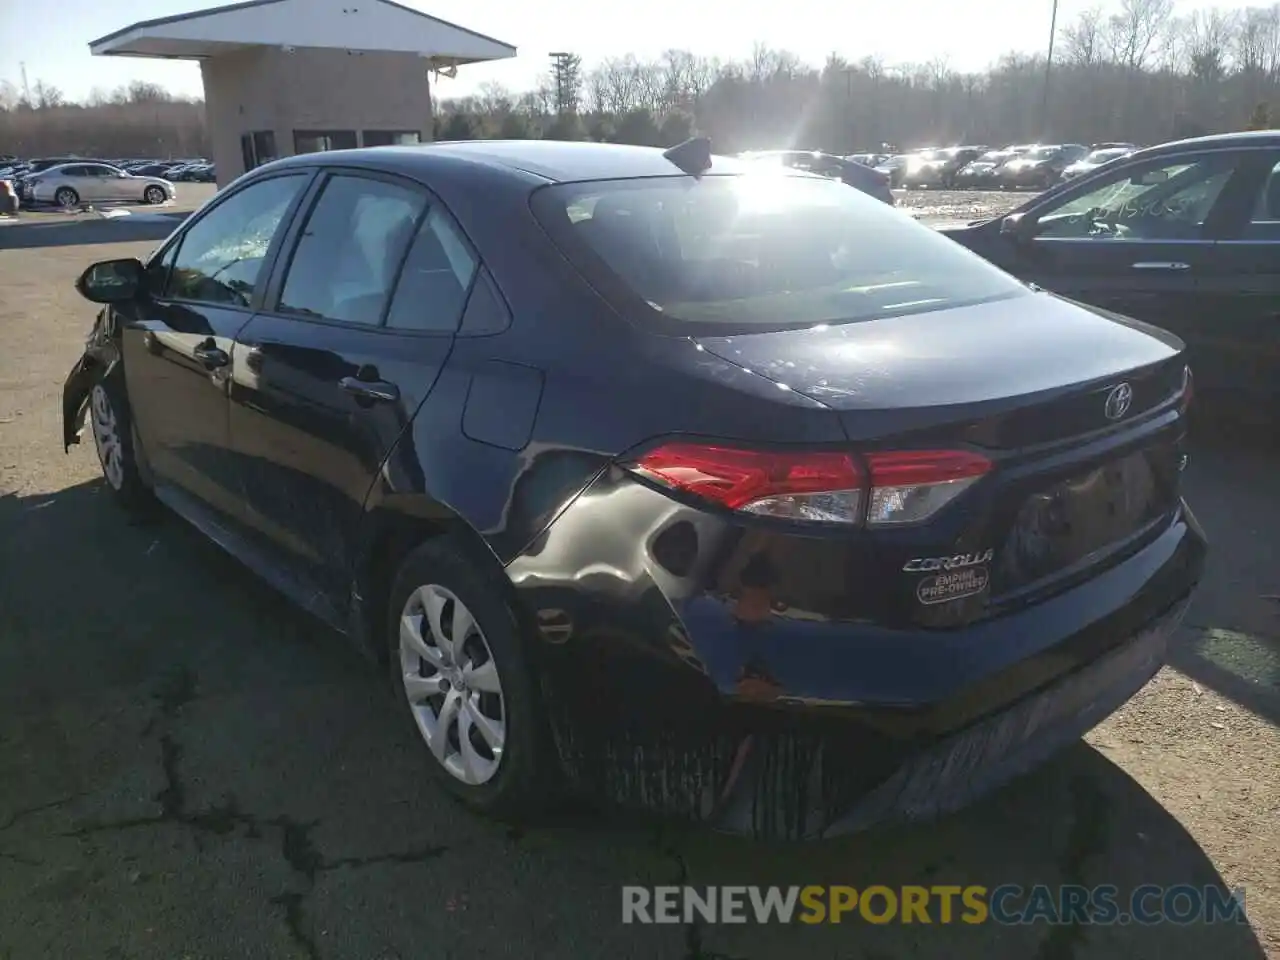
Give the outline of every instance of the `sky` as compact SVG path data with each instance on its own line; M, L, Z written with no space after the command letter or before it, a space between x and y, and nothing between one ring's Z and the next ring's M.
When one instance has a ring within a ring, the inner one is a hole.
M1052 0L919 0L900 6L890 0L832 0L804 3L757 0L643 0L639 3L573 0L401 0L406 5L518 46L516 59L460 68L457 79L441 79L434 89L440 97L465 96L490 81L518 90L531 88L546 69L550 50L567 50L581 55L585 65L631 53L642 59L656 58L664 49L679 48L727 60L746 56L757 42L793 52L806 61L820 65L832 51L852 60L874 54L888 63L921 62L944 56L955 70L979 70L1007 51L1043 52L1048 38ZM23 62L31 85L40 79L59 88L70 99L85 99L95 86L108 90L137 78L156 82L178 93L200 96L202 86L196 64L90 56L87 43L133 22L217 5L209 0L129 0L120 4L91 0L55 0L56 17L40 13L41 5L17 0L0 0L0 78L20 87ZM1097 0L1060 0L1059 28ZM1179 13L1214 5L1213 0L1176 0Z

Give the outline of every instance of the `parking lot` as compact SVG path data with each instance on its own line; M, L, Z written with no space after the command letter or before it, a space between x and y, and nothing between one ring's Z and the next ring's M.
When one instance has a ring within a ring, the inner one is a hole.
M337 958L498 957L707 959L997 957L1075 960L1098 958L1280 958L1280 601L1280 572L1272 559L1280 533L1277 450L1202 433L1187 471L1187 496L1212 541L1212 562L1167 669L1084 742L978 807L942 821L811 846L761 844L581 809L519 829L477 819L447 800L428 780L428 759L393 716L383 678L335 635L290 606L175 517L133 526L105 495L91 443L61 451L60 383L80 352L95 310L71 288L75 276L93 259L144 254L213 188L182 184L176 205L119 217L31 213L0 227L0 798L0 958ZM994 926L844 923L818 926L622 925L622 884L906 884L1220 885L1245 888L1249 925ZM901 195L900 203L925 220L993 217L1027 196L925 191Z

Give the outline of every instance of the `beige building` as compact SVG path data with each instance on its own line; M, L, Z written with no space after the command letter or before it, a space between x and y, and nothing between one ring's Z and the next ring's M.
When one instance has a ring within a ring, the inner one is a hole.
M246 2L133 24L89 44L92 54L200 61L205 93L206 117L219 186L276 157L313 151L428 141L432 135L430 75L452 76L465 64L514 57L517 48L388 0L250 0Z

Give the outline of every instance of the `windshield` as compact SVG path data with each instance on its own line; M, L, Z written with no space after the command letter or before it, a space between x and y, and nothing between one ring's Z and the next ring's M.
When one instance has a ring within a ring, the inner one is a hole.
M684 177L563 184L542 189L534 195L534 213L565 252L589 277L601 270L650 307L649 321L779 328L861 320L942 309L1025 293L1026 287L950 239L860 192L831 181L760 172L743 176L696 179Z
M1013 155L1012 152L1002 151L992 151L983 154L977 158L977 162L1000 162Z
M1031 150L1025 154L1026 158L1032 160L1045 160L1054 158L1060 153L1060 148L1056 147L1040 147Z

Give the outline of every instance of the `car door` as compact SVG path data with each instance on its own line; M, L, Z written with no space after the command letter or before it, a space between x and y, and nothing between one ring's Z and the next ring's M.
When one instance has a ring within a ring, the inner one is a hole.
M244 507L238 472L230 456L227 397L234 335L247 323L259 298L283 228L312 175L308 170L295 170L244 184L193 218L187 227L168 242L147 264L149 295L120 308L125 372L135 425L156 481L175 486L228 516L239 517Z
M90 164L81 166L83 186L76 186L83 200L104 201L120 199L114 171L104 165L96 164Z
M1274 412L1280 393L1280 150L1255 150L1246 154L1242 171L1248 174L1200 279L1204 312L1176 331L1188 344L1198 389L1226 393Z
M479 264L477 256L450 215L421 185L365 172L337 170L325 176L308 201L309 211L293 230L268 294L270 305L238 334L231 399L231 438L245 464L248 522L266 543L283 553L291 568L309 577L333 603L344 605L354 541L364 500L388 454L435 382L451 350L455 331Z
M1206 277L1213 261L1214 243L1223 228L1229 198L1239 193L1240 152L1215 151L1172 155L1125 164L1054 193L1044 203L1027 211L1017 232L993 251L996 262L1017 276L1065 296L1172 329L1182 329L1205 309L1200 281Z

